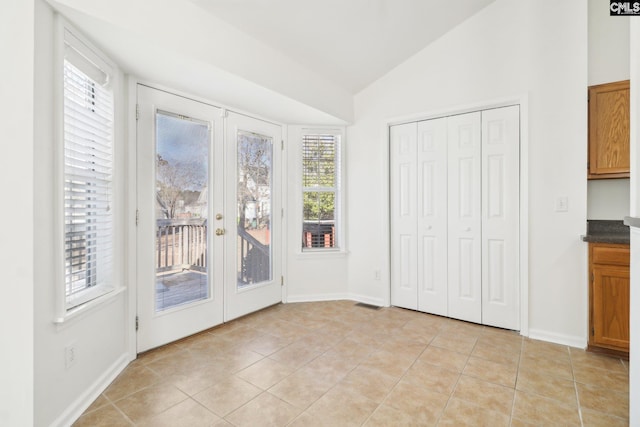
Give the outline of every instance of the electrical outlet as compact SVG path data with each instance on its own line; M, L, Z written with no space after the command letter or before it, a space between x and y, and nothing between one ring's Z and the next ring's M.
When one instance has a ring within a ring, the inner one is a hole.
M375 270L374 271L374 280L380 280L381 278L381 271L377 269Z
M567 212L568 210L568 197L566 196L559 196L556 198L555 207L555 211L558 212Z
M76 362L77 358L77 353L76 344L72 343L65 347L65 367L66 369L70 369Z

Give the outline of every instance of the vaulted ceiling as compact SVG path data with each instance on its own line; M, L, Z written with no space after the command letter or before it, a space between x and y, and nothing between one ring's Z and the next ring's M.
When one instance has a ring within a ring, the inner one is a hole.
M46 0L75 24L122 67L125 72L148 82L222 103L227 106L286 123L327 124L343 124L353 121L353 95L495 0L458 0L454 2L426 0L113 0L100 2L81 0Z

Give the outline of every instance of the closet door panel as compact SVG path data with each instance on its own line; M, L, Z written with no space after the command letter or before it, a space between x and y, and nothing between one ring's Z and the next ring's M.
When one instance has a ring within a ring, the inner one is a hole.
M391 304L395 306L412 309L418 309L418 240L416 228L417 224L417 122L393 126L390 129L390 162L391 172L390 176L391 206Z
M447 118L426 121L418 122L417 137L417 168L418 172L417 193L418 210L417 223L418 251L418 310L433 314L448 315L447 302L447 196Z
M519 106L510 106L482 112L482 301L482 320L484 324L515 330L519 330L519 239Z
M482 296L481 265L481 165L481 112L475 112L466 114L448 117L447 121L448 129L448 315L453 318L479 323L482 321L481 300Z

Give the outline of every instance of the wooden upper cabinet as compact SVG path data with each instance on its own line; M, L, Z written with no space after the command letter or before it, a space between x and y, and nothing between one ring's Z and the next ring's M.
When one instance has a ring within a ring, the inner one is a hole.
M597 85L589 87L589 162L588 179L628 178L630 169L630 136L629 125L630 121L629 92L629 80Z

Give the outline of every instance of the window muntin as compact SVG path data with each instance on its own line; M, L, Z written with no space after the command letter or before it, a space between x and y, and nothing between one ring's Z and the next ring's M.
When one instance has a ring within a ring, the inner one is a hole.
M303 207L302 250L335 249L340 247L338 228L339 228L340 208L340 135L329 133L320 133L316 134L302 134L302 173Z
M64 202L65 306L68 310L113 290L112 280L113 258L113 177L114 111L114 96L109 84L109 74L95 64L84 52L91 53L87 47L68 31L64 31L65 55L63 66L63 146Z

